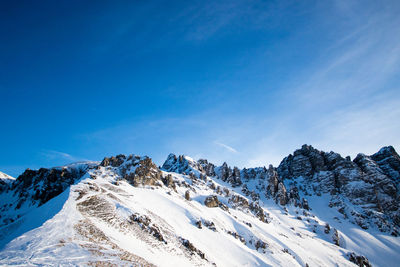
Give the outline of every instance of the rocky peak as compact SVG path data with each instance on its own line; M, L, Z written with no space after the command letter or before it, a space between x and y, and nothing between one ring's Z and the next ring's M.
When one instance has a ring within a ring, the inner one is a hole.
M226 162L224 162L219 168L218 166L216 173L219 179L221 179L223 181L227 181L230 176L231 178L232 174L232 169L228 166Z
M242 179L241 181L242 174L239 168L237 167L232 168L228 166L226 162L224 162L221 166L216 168L216 176L223 181L226 182L230 183L232 186L236 187L241 185L242 183Z
M176 155L172 153L171 154L170 153L162 166L162 169L166 170L164 171L169 171L176 168L176 166L178 163L178 159Z
M102 167L108 166L117 167L121 165L126 159L126 156L122 154L119 155L110 157L105 157L101 163L100 162L100 166L104 166Z
M191 158L187 156L183 155L176 156L175 154L169 154L166 160L162 166L162 170L170 172L174 172L182 174L188 174L193 173L197 175L206 175L212 177L216 176L216 166L205 159L200 159L196 161Z
M389 158L394 158L398 160L400 160L400 158L393 146L386 146L384 147L383 147L376 153L371 156L371 157L373 160L378 162L379 161L387 160Z
M161 185L161 172L157 166L152 160L152 159L146 156L131 155L127 156L123 155L118 155L116 156L108 157L104 158L99 167L114 168L114 171L121 176L122 179L124 179L136 187L138 186L151 185Z
M384 231L389 231L391 222L395 223L395 227L400 226L399 221L399 204L397 198L399 193L398 182L400 178L400 162L399 157L393 147L384 147L378 152L371 156L359 154L352 162L349 157L343 158L340 154L333 152L324 152L307 145L303 145L301 149L296 150L293 154L284 158L277 169L280 177L285 180L297 180L298 177L304 177L304 183L301 188L311 188L316 194L329 193L336 199L347 199L349 202L362 208L362 212L353 210L343 201L339 201L342 212L347 209L356 222L363 227L368 227L364 225L365 220L360 218L371 218L380 229ZM271 181L270 187L275 186L276 182Z
M302 148L297 150L292 154L284 158L278 167L278 172L280 176L286 179L296 178L302 176L302 177L311 179L315 174L326 171L333 171L338 169L347 168L354 168L357 166L350 159L350 157L343 158L340 154L333 152L332 151L328 153L323 151L320 151L308 145L303 145Z
M148 185L161 185L160 180L161 182L161 172L158 168L149 157L145 157L137 160L133 164L123 171L123 178L135 186Z
M399 184L400 178L400 157L392 146L387 146L382 148L376 153L371 156L371 159L375 161L386 175L392 179L396 184Z
M162 169L169 172L184 173L189 173L195 170L200 171L202 171L202 166L191 158L187 156L183 155L176 156L176 155L171 153L167 158L162 167Z
M205 159L200 159L199 158L198 163L201 167L201 168L205 173L205 175L210 176L212 177L216 175L215 170L215 165L209 162Z

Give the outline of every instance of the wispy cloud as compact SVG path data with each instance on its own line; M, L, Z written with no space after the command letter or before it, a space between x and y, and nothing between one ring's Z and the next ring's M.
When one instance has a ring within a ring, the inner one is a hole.
M234 148L230 146L220 142L216 141L213 143L219 146L224 148L233 153L238 153L238 151Z
M77 161L86 160L67 153L54 150L42 150L40 154L46 158L48 160L62 160L73 161Z
M210 88L210 84L205 84L198 92L208 91L204 96L197 96L196 99L205 99L208 94L221 101L210 102L205 109L195 113L188 113L173 119L143 123L110 129L89 135L89 142L97 141L106 151L117 150L138 153L150 153L160 151L164 160L166 154L170 152L201 156L217 162L227 161L240 167L266 165L270 163L277 165L282 158L307 143L324 150L333 150L345 155L359 152L372 153L378 150L381 146L391 144L398 150L400 145L397 137L400 130L397 121L400 114L399 76L400 68L400 21L397 10L389 4L377 8L377 2L369 2L368 6L356 1L341 1L336 1L337 11L332 11L330 4L320 4L323 8L305 8L310 14L321 13L319 25L331 20L330 26L323 26L332 41L328 43L321 42L323 46L318 54L310 53L307 62L298 66L291 80L281 84L268 81L260 86L267 89L261 94L255 93L252 86L241 88L249 97L232 99L234 91L220 90L211 93L204 88ZM183 13L172 19L179 22L183 29L173 29L179 32L178 40L204 42L220 33L226 34L225 29L234 26L234 31L240 31L241 23L245 17L252 21L248 23L242 23L245 27L269 26L266 22L271 9L260 7L258 11L246 2L236 2L224 7L214 3L204 5L200 8L185 9ZM269 63L261 56L251 55L253 66L245 65L257 69L263 69L263 63L257 64L257 60ZM276 92L272 97L266 98L259 110L252 108L253 103L264 99L270 89ZM305 35L299 43L306 46L314 42ZM235 110L245 106L239 116L232 115ZM264 76L256 71L248 77ZM267 108L275 105L279 107L274 110ZM274 23L282 22L278 17ZM303 29L300 24L296 29ZM288 84L285 89L282 84ZM219 92L221 97L215 97ZM294 66L298 62L293 60ZM234 147L225 144L234 144Z
M350 106L343 110L339 110L330 116L321 118L316 124L313 130L319 132L320 136L316 141L315 145L328 150L336 150L345 155L350 155L354 157L358 152L368 154L375 153L380 147L388 145L393 145L396 149L400 149L400 142L397 135L400 131L400 124L396 122L400 116L400 99L390 94L386 94L372 100L365 100L362 104L358 103Z

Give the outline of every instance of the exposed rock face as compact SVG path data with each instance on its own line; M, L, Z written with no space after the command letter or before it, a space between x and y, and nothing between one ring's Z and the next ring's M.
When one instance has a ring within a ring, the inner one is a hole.
M126 156L121 154L120 155L109 157L105 157L101 163L100 162L100 166L104 166L102 167L108 166L117 167L121 165L126 159Z
M352 162L349 157L345 158L341 157L338 153L331 152L327 153L322 151L317 150L310 146L303 145L301 149L297 150L282 161L277 169L280 177L286 180L295 180L301 176L304 180L304 188L309 188L317 194L326 193L330 193L335 200L333 205L341 209L347 217L346 211L352 215L356 223L363 227L368 227L363 217L372 218L372 221L383 231L390 231L399 232L396 228L400 226L399 194L400 158L393 147L385 147L375 154L370 157L360 153ZM347 198L352 204L357 205L363 209L361 211L357 211L345 205L341 198ZM274 187L276 181L273 177L269 187ZM389 225L394 222L394 229Z
M171 175L169 174L165 177L163 177L161 178L163 183L164 183L164 185L175 190L176 190L176 185Z
M170 154L163 165L164 170L188 175L192 182L207 181L212 177L228 183L234 187L240 187L247 199L234 195L227 200L233 208L246 209L253 207L252 211L260 220L267 221L261 210L251 205L259 200L261 194L273 199L280 205L292 205L308 210L312 209L307 200L307 194L330 194L331 198L330 207L338 210L344 217L366 229L375 223L381 231L389 232L395 236L399 234L400 220L400 158L392 146L384 147L376 153L370 156L359 154L352 162L349 157L344 158L337 153L320 151L308 145L303 145L301 149L296 150L293 154L283 159L277 169L272 166L256 168L245 168L241 170L236 167L230 168L226 162L218 167L204 159L195 161L189 157ZM119 174L120 179L124 179L135 186L158 186L163 184L176 191L176 186L173 177L169 174L162 178L161 172L151 159L146 157L118 155L104 158L100 164L85 164L60 168L32 170L27 170L15 180L6 183L0 179L0 190L14 190L13 194L18 196L18 200L12 208L20 208L28 200L35 205L41 205L61 193L85 174L89 168L102 168L111 169ZM209 207L220 207L226 211L230 210L227 206L219 202L217 196L209 196L205 204ZM213 183L209 184L216 194L229 196L229 190L225 192ZM11 207L3 207L3 211Z
M40 206L44 204L51 199L59 195L67 189L71 185L78 181L87 171L88 169L93 168L97 164L85 163L78 163L62 167L52 168L42 168L38 170L32 170L28 169L16 179L8 179L4 182L5 190L3 193L10 195L6 198L12 202L6 205L2 203L0 206L0 227L16 220L25 213L32 208Z
M219 178L220 179L225 182L226 180L227 182L228 178L232 176L232 169L229 167L228 166L226 162L225 162L221 165L223 166L218 167L217 175Z
M349 256L349 261L350 261L354 263L360 267L372 267L372 266L369 261L365 256L356 255L355 253L349 253L348 258Z
M242 185L242 181L241 179L242 175L240 170L236 167L233 168L233 170L228 166L226 162L224 162L222 166L216 168L216 174L218 178L225 182L231 183L230 184L234 187L236 187Z
M145 215L141 215L137 213L133 214L129 217L129 223L137 223L141 228L143 230L150 234L159 241L166 243L167 243L164 238L158 226L151 222L151 219Z
M278 186L279 180L277 171L274 169L272 165L269 165L268 172L269 180L268 178L267 194L270 195L275 196L278 190Z
M257 240L255 244L255 246L256 250L261 249L266 249L268 245L267 244L267 243L261 240Z
M36 170L32 170L28 169L13 182L12 187L19 196L19 202L16 208L19 208L28 198L32 198L33 201L38 201L39 206L45 203L52 198L62 193L65 189L83 176L89 166L80 165L82 166L73 167L51 168L52 169L43 168ZM34 192L33 196L29 191Z
M325 171L327 170L327 165L326 167L323 155L324 152L319 151L310 146L303 145L301 149L294 152L293 155L289 155L288 157L284 158L278 168L278 172L280 176L286 179L289 178L302 176L304 177L308 177L312 176L314 172Z
M251 202L249 206L249 210L261 221L267 223L269 223L269 214L265 213L264 211L257 202Z
M201 257L199 258L205 259L205 254L194 246L189 240L182 238L180 238L182 245L188 249L192 254L192 255L196 254Z
M284 185L280 182L278 185L278 189L276 195L276 200L279 201L280 205L285 205L287 202L288 201L286 189Z
M166 171L192 175L196 174L198 178L203 179L207 176L212 177L216 177L222 180L222 181L230 183L233 187L237 187L242 185L244 181L248 181L254 179L260 179L264 180L268 176L266 167L252 168L240 170L238 167L233 167L233 170L225 161L221 166L217 167L213 164L209 162L205 159L201 159L196 162L192 159L186 156L181 155L177 156L171 153L163 164L162 169Z
M188 189L186 192L185 190L185 199L189 201L190 201L190 193Z
M164 163L162 167L163 170L170 172L174 172L184 174L189 174L189 173L194 171L195 170L201 172L203 172L203 166L189 157L182 155L177 156L174 154L169 154L168 158L167 159ZM206 167L211 171L212 171L212 167Z
M400 180L400 158L393 147L392 146L388 146L381 149L376 153L371 156L371 159L377 163L382 171L389 177L398 184Z
M269 175L268 170L264 167L258 167L254 168L244 168L241 172L241 176L244 181L255 180L255 179L262 180L266 180ZM270 166L272 166L271 164Z
M198 162L201 167L201 168L205 174L206 175L212 177L216 175L215 172L215 165L211 163L210 163L205 159L199 159Z
M144 186L148 185L152 186L157 185L161 185L161 182L167 186L172 188L176 188L175 187L172 177L168 176L164 178L161 177L161 172L156 165L152 162L151 158L146 156L142 157L135 155L129 155L128 157L124 155L120 155L108 158L104 158L100 165L104 167L112 167L117 168L122 178L126 180L130 183L135 186Z
M363 175L362 179L367 185L362 192L363 196L358 195L356 196L360 198L365 201L375 204L375 209L381 212L389 210L393 211L398 209L396 202L397 188L394 179L385 175L383 171L376 162L373 161L371 157L366 156L360 153L354 160L354 161L362 171Z
M233 237L241 241L233 240L238 246L246 246L256 253L272 255L272 251L280 253L281 247L272 239L287 240L295 239L297 244L308 239L312 242L318 242L321 238L342 247L338 256L352 261L360 266L371 266L366 258L352 253L346 255L346 240L354 240L341 234L348 223L339 224L346 218L365 229L377 225L380 230L397 236L400 219L399 212L400 157L392 147L385 147L370 157L361 153L352 161L333 152L326 153L306 145L284 159L278 167L243 168L231 167L226 163L218 167L203 159L196 162L188 157L170 154L162 169L172 173L162 171L147 157L118 155L106 158L100 163L48 169L27 170L17 179L7 183L0 180L0 189L5 188L2 197L9 202L0 204L0 227L18 225L33 205L39 206L56 196L83 177L80 183L71 187L71 200L76 201L76 208L82 215L99 219L124 233L135 234L152 244L163 245L168 244L168 248L180 249L192 260L197 257L209 263L203 252L197 249L195 244L210 256L208 248L204 246L185 231L175 235L182 221L174 222L174 218L189 218L190 225L195 231L218 232L218 238ZM270 224L267 231L280 224L279 229L289 228L293 219L303 228L299 231L292 227L294 235L289 236L290 231L275 231L268 243L261 239L262 226L259 221ZM317 198L306 200L312 194L324 195L324 200L330 197L329 207L338 210L321 219L318 215L325 212L324 207L312 206ZM77 232L108 237L89 224L81 222ZM150 205L142 193L147 191L148 195L161 199L155 205ZM182 217L170 217L166 215L174 206ZM206 207L219 209L211 210L199 205L198 201L203 199ZM146 190L126 185L126 181L135 187L150 186ZM208 210L212 214L220 214L209 221ZM388 240L395 239L387 234L379 234ZM376 236L376 229L364 232ZM307 230L312 230L316 235L308 236ZM161 217L164 209L167 220ZM190 242L181 236L193 238ZM292 253L285 247L282 252ZM284 220L280 221L281 216L289 216ZM176 204L163 206L164 203ZM182 195L187 201L182 202ZM292 254L295 260L298 255Z
M334 244L338 246L340 246L340 238L339 233L335 228L333 231L332 239Z
M232 174L232 176L230 178L230 183L234 186L240 186L242 184L240 171L237 167L234 167Z
M230 204L231 204L233 208L248 209L249 207L249 203L247 199L238 195L232 195L228 200Z
M238 234L237 232L227 231L227 233L231 235L235 238L239 240L244 244L246 245L246 241L244 237Z
M128 172L124 175L124 179L125 179L133 185L136 186L140 186L149 185L153 186L156 185L160 185L161 177L161 173L157 166L153 163L151 159L147 157L144 157L146 158L139 160L134 166L133 164L134 170L133 172Z
M217 196L213 195L211 196L206 197L205 201L204 202L205 206L210 207L208 208L218 207L220 202L219 201Z

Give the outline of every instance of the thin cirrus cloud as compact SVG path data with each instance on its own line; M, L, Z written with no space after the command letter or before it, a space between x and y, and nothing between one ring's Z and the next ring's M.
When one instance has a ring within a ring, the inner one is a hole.
M265 20L269 17L271 8L268 6L273 5L262 1L230 1L208 2L200 1L198 6L194 5L188 8L184 9L176 19L182 21L185 26L187 32L184 36L187 41L205 41L217 34L224 34L224 30L228 29L229 31L233 25L238 31L246 27L246 29L264 27L265 25Z
M398 111L399 89L394 80L399 71L400 51L400 28L394 26L400 25L400 19L390 7L372 9L355 3L349 4L338 0L339 6L336 15L346 19L345 23L331 29L335 34L335 39L317 55L311 55L307 64L300 66L302 71L296 72L287 83L258 85L266 88L262 94L249 90L250 97L239 104L248 108L239 116L226 112L225 106L235 106L234 91L220 90L224 101L210 103L209 107L196 113L187 113L173 120L163 120L150 124L131 125L107 131L112 134L101 133L100 136L109 141L110 147L133 147L132 151L153 151L164 147L163 153L178 152L205 157L218 163L226 160L230 163L241 167L260 166L272 163L277 166L281 159L305 143L313 145L320 149L336 151L344 155L354 155L359 152L368 153L376 152L381 146L391 144L398 148L396 118ZM217 6L207 5L197 10L192 8L179 18L193 31L189 32L188 39L205 41L227 27L234 25L243 18L244 14L252 13L260 22L268 18L250 7L242 8L240 3L228 7L236 12L227 14ZM264 98L263 94L268 90L276 90L276 95L265 99L265 105L261 108L249 111L253 101ZM145 143L147 137L154 140L144 148L140 147L135 140ZM272 102L282 107L277 110L267 109ZM211 18L211 24L203 23L205 17ZM217 141L212 140L228 140L230 145ZM255 58L264 61L262 56L251 55ZM222 147L225 153L215 147ZM322 20L328 17L320 15Z
M230 152L235 153L239 153L236 149L230 146L220 142L216 141L213 143L219 146L224 148Z
M121 88L151 88L152 94L142 95L134 90L122 93L124 99L132 99L126 103L115 93L110 101L99 96L99 103L109 105L119 103L104 114L100 104L94 109L101 120L89 127L76 127L66 136L60 136L59 140L67 150L44 150L36 156L40 165L53 166L89 158L96 160L118 153L148 155L161 165L170 152L205 158L216 164L224 162L241 167L265 166L271 163L275 166L286 156L305 143L320 149L354 156L357 152L374 153L383 145L392 145L399 148L397 119L400 115L399 75L400 67L400 28L399 5L394 1L362 1L340 1L298 4L290 1L275 3L256 1L194 2L177 6L169 5L167 12L153 2L134 7L134 13L128 12L123 16L113 19L109 29L98 33L109 38L96 38L92 43L106 39L95 59L116 58L113 51L123 51L117 56L126 57L123 65L115 64L117 76L130 68L134 74L136 54L143 60L143 80L121 75ZM153 59L158 67L153 69ZM118 78L111 75L110 81Z
M322 56L313 59L302 74L294 76L291 83L280 91L277 102L290 107L272 115L272 120L264 124L260 121L257 128L252 127L253 132L262 132L259 136L253 134L241 141L247 146L238 146L246 160L242 161L244 166L255 166L270 163L278 164L281 159L305 143L311 144L317 148L329 151L331 150L354 157L359 152L369 154L375 153L381 146L392 145L398 150L400 146L397 136L400 129L400 125L397 121L400 115L400 89L398 85L400 66L400 28L395 26L400 24L400 17L396 16L388 6L376 12L365 12L366 16L362 19L349 8L360 8L356 5L346 8L346 16L350 16L347 29L341 33L342 38L328 46Z
M88 160L80 157L74 156L68 153L63 152L54 150L44 150L40 152L40 155L46 159L48 161L56 161L60 160L66 162L70 162L68 163L79 161L86 161Z

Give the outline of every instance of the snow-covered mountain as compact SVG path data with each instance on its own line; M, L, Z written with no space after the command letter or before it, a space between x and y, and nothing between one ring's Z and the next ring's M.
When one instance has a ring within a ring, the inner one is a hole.
M204 159L194 160L186 156L170 154L162 167L157 167L148 156L121 155L106 158L101 162L86 162L48 169L27 170L16 179L8 178L1 173L0 190L0 265L46 265L143 266L383 266L397 266L400 261L400 217L399 200L400 158L393 147L385 147L370 157L360 153L353 161L333 152L326 153L305 145L283 160L278 167L232 168L225 163L219 167Z
M2 172L0 172L0 192L4 189L8 188L8 184L11 184L15 179L15 178Z

